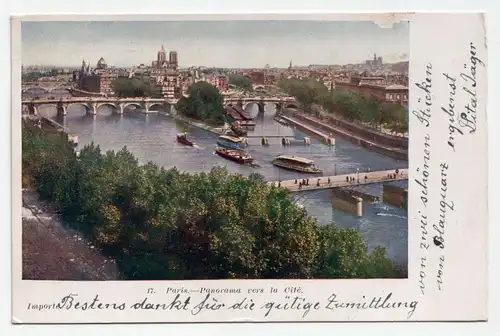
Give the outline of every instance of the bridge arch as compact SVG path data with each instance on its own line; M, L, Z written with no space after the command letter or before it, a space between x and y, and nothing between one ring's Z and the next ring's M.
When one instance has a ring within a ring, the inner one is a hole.
M112 111L112 113L114 113L118 112L120 108L116 104L108 102L103 102L105 103L98 103L96 106L96 112L98 113L100 108L104 106L108 106L111 107Z
M57 112L57 103L48 103L44 104L35 104L33 105L37 106L37 110L40 111L40 109L44 110L45 109L50 109L52 113L53 111ZM30 104L29 102L28 104L24 104L27 106L31 105Z
M22 91L27 94L43 93L47 93L51 92L42 87L30 87L32 88L28 88L24 90Z
M92 107L88 104L84 102L71 102L67 104L66 110L69 112L70 107L73 106L79 105L84 107L86 113L89 113L91 108Z
M152 110L150 109L154 107L159 107L162 111L164 108L164 104L163 104L159 102L154 102L156 103L150 103L149 108L148 106L148 110Z
M297 103L293 102L286 102L285 104L285 108L291 108L298 109L299 107Z
M127 102L129 103L124 103L123 108L124 112L129 106L135 106L137 108L141 109L143 108L142 104L141 104L137 102Z

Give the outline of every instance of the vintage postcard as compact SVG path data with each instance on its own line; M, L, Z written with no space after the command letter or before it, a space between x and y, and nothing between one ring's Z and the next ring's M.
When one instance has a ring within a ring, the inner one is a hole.
M21 16L12 18L13 234L13 323L353 321L487 320L487 68L486 18L483 13L395 14L89 16Z

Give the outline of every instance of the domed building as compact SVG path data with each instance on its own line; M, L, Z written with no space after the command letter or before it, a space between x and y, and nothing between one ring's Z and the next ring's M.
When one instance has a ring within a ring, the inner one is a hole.
M74 93L85 97L94 96L114 96L113 82L118 78L118 73L111 68L110 69L102 56L98 61L95 69L90 69L90 64L83 62L80 71L74 75L74 80L77 84Z
M96 69L105 69L107 68L107 64L103 57L101 57L97 63Z

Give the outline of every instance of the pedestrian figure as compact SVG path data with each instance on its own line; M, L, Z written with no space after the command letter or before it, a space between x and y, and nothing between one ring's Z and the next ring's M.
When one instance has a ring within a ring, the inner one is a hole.
M328 184L331 184L331 181L329 177L328 180Z
M349 178L350 177L346 176L346 182L349 182Z
M278 184L278 187L281 187L281 182L279 180Z
M295 179L295 184L297 184L297 179Z
M319 188L320 184L320 179L318 179L317 181L317 185Z
M365 184L367 182L367 178L368 178L366 174L365 176Z

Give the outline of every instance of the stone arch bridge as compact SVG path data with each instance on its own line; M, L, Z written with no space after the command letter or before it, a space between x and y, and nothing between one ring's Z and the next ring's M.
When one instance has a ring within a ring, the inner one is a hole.
M49 93L55 90L68 89L72 88L72 87L71 83L67 82L28 82L22 84L22 93L39 92L41 91L45 93Z
M133 106L142 110L146 113L151 112L151 108L155 106L159 106L168 112L173 112L173 109L178 100L173 99L133 98L99 97L74 97L68 98L52 99L54 98L22 100L22 107L28 110L30 114L37 113L39 106L49 106L51 105L56 107L59 115L66 115L68 107L72 105L81 105L85 107L88 114L96 115L98 110L102 106L111 106L115 113L122 114L127 107ZM244 109L250 104L257 104L259 109L259 113L264 112L265 104L275 104L277 113L281 112L283 108L298 108L298 102L292 97L277 98L279 97L265 98L258 97L244 98L240 98L224 97L224 104L227 106L237 105Z
M113 108L114 113L121 114L129 107L133 106L139 109L144 113L154 112L150 109L157 105L166 111L171 112L176 101L164 100L166 99L134 98L76 98L46 99L22 100L22 109L30 114L38 114L38 108L41 106L55 106L57 110L58 115L63 116L67 115L68 108L73 105L80 105L85 107L87 114L96 115L100 107L105 106L109 106Z
M252 104L256 104L259 109L259 113L264 113L266 104L274 104L276 108L277 113L281 112L285 108L300 108L295 98L291 97L282 97L284 98L276 97L269 97L265 98L261 97L247 97L243 98L237 97L224 97L224 104L227 106L232 106L236 105L245 110L248 105Z

